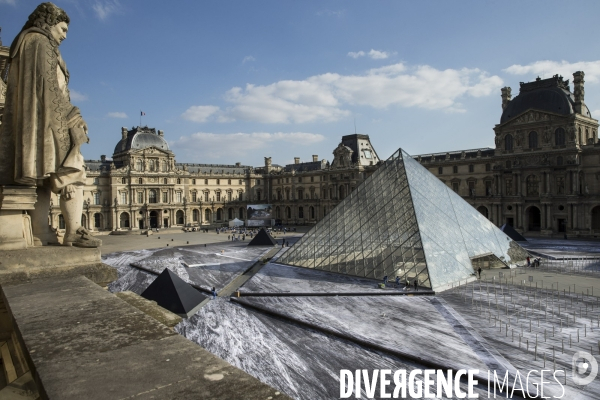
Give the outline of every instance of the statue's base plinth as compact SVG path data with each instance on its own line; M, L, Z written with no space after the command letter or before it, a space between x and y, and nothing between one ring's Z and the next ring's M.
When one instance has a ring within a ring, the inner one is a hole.
M22 250L0 250L0 284L23 282L34 279L56 277L70 277L82 275L101 285L105 285L117 279L117 273L115 269L102 263L100 250L96 248L81 248L66 246L45 246L41 247L33 247Z
M36 191L36 187L20 186L0 186L0 250L25 249L34 245L34 239L32 235L31 220L26 210L33 210L37 198Z

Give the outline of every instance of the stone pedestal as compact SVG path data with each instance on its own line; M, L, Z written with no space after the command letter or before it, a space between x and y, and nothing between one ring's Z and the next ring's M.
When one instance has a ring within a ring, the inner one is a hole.
M27 212L29 210L33 210L37 200L36 187L20 186L6 186L0 186L0 250L10 250L25 249L34 245L34 241L32 233L31 219Z

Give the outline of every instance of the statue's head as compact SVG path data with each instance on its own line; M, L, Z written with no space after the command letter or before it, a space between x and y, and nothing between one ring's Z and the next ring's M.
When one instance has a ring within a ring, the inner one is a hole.
M44 30L51 34L55 41L59 44L65 39L70 19L64 10L49 2L45 2L38 5L34 11L29 17L27 22L23 28L23 30L33 27L36 27Z

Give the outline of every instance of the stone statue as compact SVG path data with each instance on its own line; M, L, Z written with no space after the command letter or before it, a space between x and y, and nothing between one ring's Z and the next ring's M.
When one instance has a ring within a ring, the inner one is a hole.
M53 244L57 238L51 231L47 221L47 214L51 191L61 196L60 207L66 223L66 231L63 244L84 247L98 247L102 243L80 225L83 203L83 187L86 177L84 162L80 149L81 144L89 142L86 123L83 119L78 108L72 105L68 88L69 72L58 48L67 35L70 19L64 10L49 2L38 5L10 47L9 66L6 101L0 134L2 150L2 184L15 185L37 186L37 201L31 214L33 235L35 244ZM13 153L9 158L3 156Z

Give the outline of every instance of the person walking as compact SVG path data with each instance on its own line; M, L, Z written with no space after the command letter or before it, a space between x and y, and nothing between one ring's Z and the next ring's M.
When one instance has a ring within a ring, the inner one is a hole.
M482 269L480 266L478 269L479 277L479 279L481 279L481 275Z
M530 257L528 256L526 259L527 263L527 267L530 267L531 265Z
M415 279L414 282L413 281L415 291L418 291L418 279Z
M212 294L212 299L215 300L217 296L216 288L214 287L213 286L211 290Z

